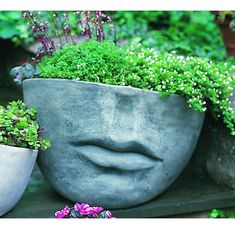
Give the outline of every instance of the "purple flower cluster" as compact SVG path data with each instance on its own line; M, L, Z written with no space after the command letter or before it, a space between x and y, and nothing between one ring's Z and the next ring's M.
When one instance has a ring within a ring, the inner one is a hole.
M67 218L65 217L69 216L71 209L67 206L66 206L61 210L56 212L55 215L56 218Z
M40 13L42 12L28 11L23 11L22 14L23 18L26 19L27 23L31 28L32 34L35 39L43 45L39 48L33 61L36 63L40 62L41 58L46 55L52 55L55 50L67 44L72 43L74 46L76 43L73 35L72 35L69 12L47 12L47 18ZM110 25L111 31L113 28L112 19L101 11L76 11L72 12L75 16L77 24L82 29L82 34L88 37L89 39L94 38L100 42L105 39L105 35L103 26L106 24ZM55 36L59 38L60 44L55 44L54 40ZM64 36L65 42L61 41Z
M22 13L23 19L24 17L27 21L27 24L31 27L32 31L32 33L35 39L42 44L42 47L39 48L36 54L35 58L33 58L33 61L37 62L36 63L40 61L41 58L45 55L53 55L51 54L55 51L55 47L54 42L49 36L48 32L49 30L48 25L48 21L43 22L40 18L40 12L36 13L31 11L23 11Z
M101 11L83 11L82 13L78 11L74 13L75 15L79 16L79 20L76 22L81 25L82 33L85 35L90 39L94 36L96 37L96 40L101 42L102 41L106 38L105 37L103 26L105 24L113 22L110 16L108 16ZM110 24L110 27L112 27L112 24Z
M76 211L77 211L82 215L92 215L97 214L97 215L104 210L103 209L102 207L91 207L87 204L86 203L82 203L80 204L76 203L74 207Z
M56 212L55 213L55 217L58 218L114 218L111 212L107 210L105 210L101 207L96 207L88 205L90 204L84 203L80 203L82 204L76 203L73 208L69 208L69 206L65 206L63 209Z

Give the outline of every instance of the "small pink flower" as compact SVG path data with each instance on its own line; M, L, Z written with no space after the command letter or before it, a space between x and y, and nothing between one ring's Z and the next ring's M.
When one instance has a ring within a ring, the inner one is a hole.
M94 215L98 214L103 211L103 208L101 207L91 207L87 204L86 203L82 203L80 204L76 203L74 206L75 210L79 212L82 215Z
M106 211L105 214L107 217L108 218L113 218L112 213L110 211Z
M60 210L55 213L55 217L58 218L64 218L70 214L70 210L72 210L67 206L65 206L64 209Z
M91 207L86 210L90 213L88 214L94 215L98 214L103 211L103 208L101 207Z
M79 212L79 213L83 215L87 215L87 209L91 207L87 204L85 203L78 204L80 203L76 203L74 206L75 210Z

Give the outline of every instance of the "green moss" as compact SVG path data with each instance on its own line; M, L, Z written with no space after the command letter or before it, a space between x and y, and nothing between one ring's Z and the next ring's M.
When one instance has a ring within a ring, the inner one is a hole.
M93 41L88 41L75 46L71 45L66 46L62 49L57 51L50 57L46 57L39 66L41 70L41 77L46 78L54 78L79 79L84 81L99 82L105 83L107 78L108 79L120 78L124 71L125 65L125 53L111 42L104 42L100 43Z

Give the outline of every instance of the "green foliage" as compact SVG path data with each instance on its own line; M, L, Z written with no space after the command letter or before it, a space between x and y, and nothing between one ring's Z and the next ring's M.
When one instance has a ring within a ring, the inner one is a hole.
M80 79L85 81L98 82L104 83L109 80L113 80L121 75L125 67L125 53L123 52L111 42L105 42L99 43L95 41L91 41L85 42L75 46L71 45L66 46L62 49L55 51L51 57L45 57L39 65L41 72L41 77L48 78L55 78Z
M21 18L21 12L19 11L1 11L0 14L0 38L5 39L12 39L16 44L20 44L23 40L26 43L30 41L30 37L28 32L28 28L26 24L22 21L20 20Z
M185 97L189 107L201 112L205 111L207 106L212 104L212 109L218 116L222 115L224 121L227 127L231 130L231 134L235 135L234 120L234 111L231 106L229 98L231 97L235 89L235 78L233 77L234 67L228 68L227 63L220 64L216 64L201 58L180 56L173 53L167 54L159 54L153 49L149 49L139 45L125 49L121 49L109 42L104 42L100 43L93 41L89 41L76 46L68 46L54 53L53 56L45 58L39 66L41 73L40 77L47 78L59 78L78 79L84 81L103 83L114 85L124 85L149 90L158 91L163 98L172 94L180 94Z
M43 139L38 136L39 125L36 121L36 110L32 108L26 109L25 104L21 101L14 101L9 103L7 107L0 106L0 144L18 147L33 149L40 149L44 150L50 147L50 141L47 139Z
M214 209L210 212L209 217L210 218L235 218L235 213L227 213L229 214L223 213L225 212L219 209Z
M176 53L187 56L207 57L214 60L222 60L227 57L219 29L214 20L214 15L206 11L169 11L130 11L132 12L124 11L119 11L114 14L117 25L117 38L119 42L136 43L141 43L145 46L155 48L158 52L162 52L176 51Z
M1 11L0 14L0 38L5 39L12 39L13 42L17 44L27 44L31 42L34 40L30 33L30 29L26 22L22 19L22 15L21 11ZM70 25L71 29L71 34L77 34L81 32L81 30L76 23L76 19L73 13L69 12ZM41 19L45 21L51 22L52 18L51 16L53 12L49 11L43 11L41 12L40 13ZM56 28L52 27L50 31L50 35L55 33ZM59 35L63 35L63 31L59 31L61 32L57 34ZM59 13L63 13L61 12L56 12Z
M213 111L219 116L222 115L225 125L231 130L231 134L235 135L234 119L235 115L234 110L231 106L230 98L235 90L234 65L228 70L227 63L219 64L221 65L196 57L186 57L173 54L162 54L158 55L156 51L139 46L136 48L127 50L126 58L131 63L132 63L128 79L127 84L131 83L131 86L158 91L164 97L174 93L184 95L190 107L201 112L205 111L207 106L211 103Z

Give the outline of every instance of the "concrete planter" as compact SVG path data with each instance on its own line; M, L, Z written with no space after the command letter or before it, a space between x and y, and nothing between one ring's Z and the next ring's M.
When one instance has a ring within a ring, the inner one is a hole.
M31 174L36 160L37 154L37 150L32 150L24 148L14 147L4 145L0 145L0 178L1 176L0 183L0 217L12 209L17 203L20 199L27 185L29 178Z
M200 113L186 107L186 101L179 95L173 95L166 99L161 99L158 93L129 87L106 85L94 83L55 79L31 79L23 81L24 99L27 106L35 107L38 112L38 121L41 127L48 131L43 135L51 140L53 146L45 153L39 154L38 163L43 174L55 190L65 197L74 202L87 202L94 205L100 205L106 208L114 209L134 206L152 199L164 191L177 177L186 165L194 150L204 119L204 113Z

